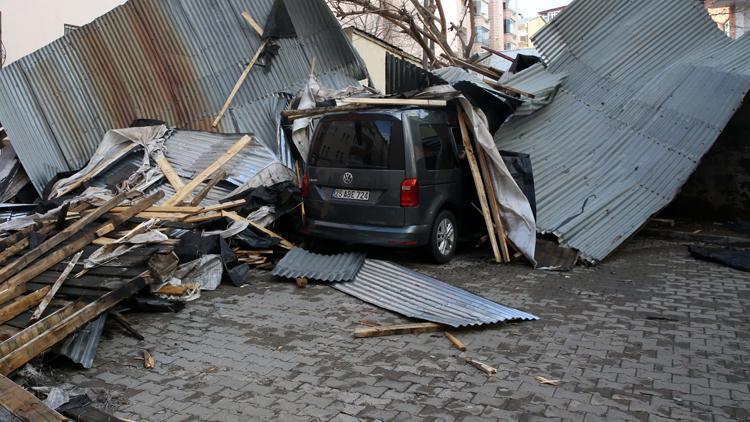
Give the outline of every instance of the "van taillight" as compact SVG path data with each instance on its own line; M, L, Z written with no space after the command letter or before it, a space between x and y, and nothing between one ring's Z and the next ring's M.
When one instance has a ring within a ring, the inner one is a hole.
M303 198L307 198L309 195L309 176L306 174L303 176L301 189Z
M417 179L407 179L402 182L401 187L401 197L400 201L402 207L415 207L419 206L419 185Z

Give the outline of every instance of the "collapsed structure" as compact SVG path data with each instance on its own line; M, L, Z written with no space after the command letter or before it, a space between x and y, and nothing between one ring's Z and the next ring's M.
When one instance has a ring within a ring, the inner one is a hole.
M734 41L716 29L701 3L678 0L618 2L577 0L560 16L536 35L535 43L546 60L546 70L539 65L518 74L506 84L529 92L555 88L564 77L554 100L546 107L527 117L513 118L494 135L499 148L528 153L533 162L538 204L537 226L541 233L554 233L564 245L578 250L589 262L599 262L635 233L653 215L669 204L716 140L750 90L750 38L746 36ZM637 36L633 32L632 22L639 22Z

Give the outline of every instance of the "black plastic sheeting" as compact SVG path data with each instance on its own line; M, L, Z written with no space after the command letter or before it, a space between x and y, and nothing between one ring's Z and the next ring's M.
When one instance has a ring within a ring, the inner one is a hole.
M528 200L535 218L537 214L537 207L533 171L531 159L529 154L505 151L500 151L501 156L515 181Z
M527 69L535 64L542 62L541 58L537 56L531 55L518 54L510 67L509 72L515 74L523 71Z
M291 182L283 182L270 186L262 186L248 191L228 199L227 202L240 199L244 199L247 203L237 212L242 215L247 215L255 211L264 206L273 206L275 210L275 215L276 219L288 214L298 207L299 207L303 200L301 192L297 186Z
M500 127L523 101L496 91L487 89L470 81L461 81L453 84L452 86L463 94L475 107L479 107L486 115L490 132L494 134Z
M297 38L297 33L285 3L284 0L276 0L273 5L270 15L264 25L264 29L263 38Z
M692 256L698 259L718 263L742 271L750 272L750 251L732 248L710 247L691 245L688 250Z
M174 251L180 260L180 262L189 262L199 258L205 255L220 255L224 269L224 278L236 286L241 286L246 285L249 281L250 268L248 264L240 263L229 244L220 235L203 236L193 232L187 232L181 239L180 243L176 246Z

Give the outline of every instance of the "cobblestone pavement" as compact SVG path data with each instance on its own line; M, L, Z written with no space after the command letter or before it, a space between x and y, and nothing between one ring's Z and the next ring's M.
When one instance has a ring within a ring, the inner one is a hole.
M129 316L146 338L142 343L124 335L116 326L110 326L97 354L95 369L57 368L56 378L83 388L106 389L114 395L110 410L122 417L138 420L389 420L740 420L750 418L750 325L750 274L691 259L684 245L637 237L598 268L580 267L567 274L534 271L524 265L496 266L488 263L484 253L468 253L443 268L397 257L400 262L507 305L537 314L542 320L456 332L469 349L460 354L441 334L424 334L353 340L351 333L361 319L393 324L406 320L319 284L304 289L264 276L246 288L221 287L176 314L142 314ZM466 355L497 367L497 376L489 377L463 362ZM158 366L149 372L135 359L144 347L153 352ZM560 380L559 386L539 384L535 376Z

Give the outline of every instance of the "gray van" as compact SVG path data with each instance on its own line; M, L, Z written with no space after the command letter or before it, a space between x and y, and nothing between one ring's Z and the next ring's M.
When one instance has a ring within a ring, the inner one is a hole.
M406 109L388 109L326 115L319 122L314 133L302 188L306 213L306 220L303 232L313 237L342 241L347 243L393 247L425 247L437 263L449 262L455 254L464 202L462 195L465 178L460 157L462 151L455 112L439 109L410 108Z

